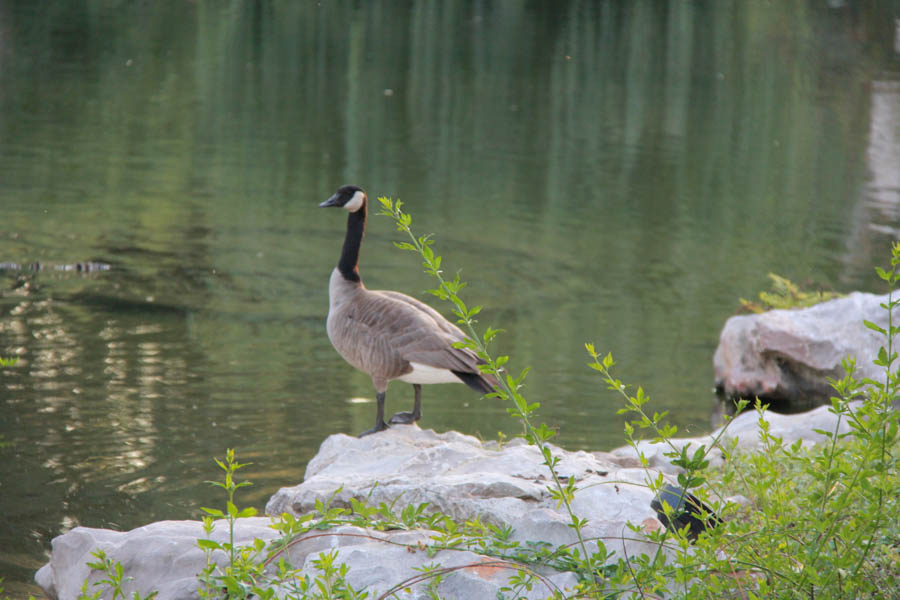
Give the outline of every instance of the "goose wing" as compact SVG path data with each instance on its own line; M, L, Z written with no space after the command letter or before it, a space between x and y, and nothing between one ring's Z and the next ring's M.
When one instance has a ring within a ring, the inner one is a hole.
M449 321L440 313L424 302L402 293L394 291L378 291L377 293L385 296L395 301L405 303L409 305L414 309L429 316L433 321L435 326L441 330L454 338L454 341L461 341L465 339L465 335L459 327Z
M478 373L479 359L471 350L453 347L454 343L461 341L466 337L461 330L428 305L402 293L390 291L374 291L369 294L368 310L360 311L357 318L369 328L376 337L381 337L394 354L407 363L414 362L442 369Z

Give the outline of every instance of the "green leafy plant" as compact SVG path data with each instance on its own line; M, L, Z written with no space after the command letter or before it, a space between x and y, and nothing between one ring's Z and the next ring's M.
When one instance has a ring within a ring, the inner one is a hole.
M217 509L203 507L202 509L209 518L226 519L229 530L229 541L225 543L219 543L210 539L200 540L199 544L202 549L212 551L221 550L228 554L229 562L227 569L234 569L236 565L236 560L241 557L234 543L234 527L237 519L254 516L258 513L255 508L249 507L239 510L234 502L234 497L237 490L253 484L249 482L236 482L234 478L235 472L251 463L241 464L235 460L233 449L227 449L225 461L216 460L217 465L225 472L225 482L216 482L212 481L206 482L224 489L228 497L225 511ZM230 580L226 571L226 579Z
M112 600L125 600L127 596L123 587L126 581L132 579L125 576L123 567L121 563L113 560L102 550L98 549L91 553L98 560L86 564L93 570L101 573L106 576L92 585L99 588L92 594L88 592L87 581L83 583L78 600L98 600L101 596L104 588L111 590L112 594ZM132 600L152 600L158 593L154 591L145 596L136 591L131 596Z
M731 472L724 472L720 479L724 486L747 490L759 508L746 515L733 535L747 535L731 548L732 557L752 566L765 577L765 587L780 597L815 598L871 597L878 598L896 597L895 579L900 573L897 550L900 545L900 510L896 498L900 483L898 472L898 414L891 405L900 395L900 372L894 340L900 332L893 315L900 303L896 293L900 279L900 243L893 245L890 269L877 268L878 276L889 285L888 301L882 304L888 315L887 329L867 321L865 325L885 337L874 363L884 372L883 380L857 380L855 359L844 360L845 377L831 382L835 393L829 410L837 417L834 430L819 432L826 441L808 449L797 443L787 447L771 433L761 413L762 452L740 456Z
M768 276L771 282L771 291L763 291L758 294L759 301L751 301L743 298L739 299L743 309L748 312L761 313L773 309L787 309L808 307L832 299L842 297L840 293L828 291L803 291L799 286L788 279L769 272Z
M224 482L208 482L225 490L227 497L225 510L204 508L203 528L208 537L197 540L197 544L205 552L206 564L198 578L201 584L199 595L203 598L221 598L234 599L275 597L276 589L288 590L291 597L311 600L337 598L344 600L363 600L368 597L367 593L355 590L346 582L347 566L337 563L337 552L321 553L311 563L318 573L314 579L296 569L284 558L286 550L300 541L302 536L316 529L332 528L350 522L347 509L331 508L327 503L317 502L316 511L300 518L285 515L271 527L282 534L276 541L269 543L257 538L242 546L235 544L234 530L239 519L255 516L258 512L251 507L241 509L235 503L236 490L251 484L234 480L236 471L249 465L237 462L233 449L228 449L224 461L216 460L217 465L224 471ZM228 542L217 542L211 535L217 522L214 517L228 524ZM228 559L222 566L214 559L218 552Z
M635 429L651 430L655 442L668 445L667 455L681 470L677 482L686 488L701 484L718 497L740 493L752 502L748 508L712 502L726 522L700 536L693 547L675 531L672 551L636 561L631 573L640 595L651 594L675 598L717 598L738 596L748 598L896 598L896 581L900 574L900 508L895 495L900 486L898 471L898 413L890 406L900 395L897 354L893 340L900 331L892 316L900 301L893 295L900 282L900 243L892 248L891 270L878 269L878 275L890 285L888 301L881 306L889 313L887 329L867 322L867 326L886 338L875 362L885 373L882 381L856 379L854 359L844 360L845 377L831 382L836 393L829 410L836 416L834 429L818 432L825 440L811 447L799 441L788 446L771 432L764 407L757 402L761 451L738 452L735 440L726 445L720 436L711 443L727 459L724 468L709 471L704 463L709 452L702 446L693 450L673 444L674 428L660 424L664 416L645 412L646 396L640 388L632 397L625 392L626 387L608 373L614 363L611 356L600 358L591 346L592 366L603 374L608 386L625 398L625 410L638 416L625 427L630 442ZM668 534L656 538L662 548Z

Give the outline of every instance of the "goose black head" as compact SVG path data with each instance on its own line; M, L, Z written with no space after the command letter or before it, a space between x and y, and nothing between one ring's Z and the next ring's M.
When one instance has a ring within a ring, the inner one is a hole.
M319 207L341 207L350 212L355 212L361 209L364 205L366 201L366 193L360 187L353 185L345 185L340 188L327 200L319 204Z

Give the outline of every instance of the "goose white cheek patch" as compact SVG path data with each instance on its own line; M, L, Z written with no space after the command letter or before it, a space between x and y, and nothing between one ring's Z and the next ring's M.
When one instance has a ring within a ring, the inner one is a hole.
M352 197L343 207L346 210L350 212L355 212L361 208L365 199L365 194L361 191L356 191Z

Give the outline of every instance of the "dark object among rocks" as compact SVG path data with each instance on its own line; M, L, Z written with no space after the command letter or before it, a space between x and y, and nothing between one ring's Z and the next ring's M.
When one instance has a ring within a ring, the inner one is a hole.
M687 538L694 542L700 533L718 525L721 521L710 508L684 489L672 484L666 484L659 492L651 503L651 508L657 513L657 517L664 526L671 531L679 530L688 525ZM672 518L671 522L664 509L663 503L668 504L672 509Z

